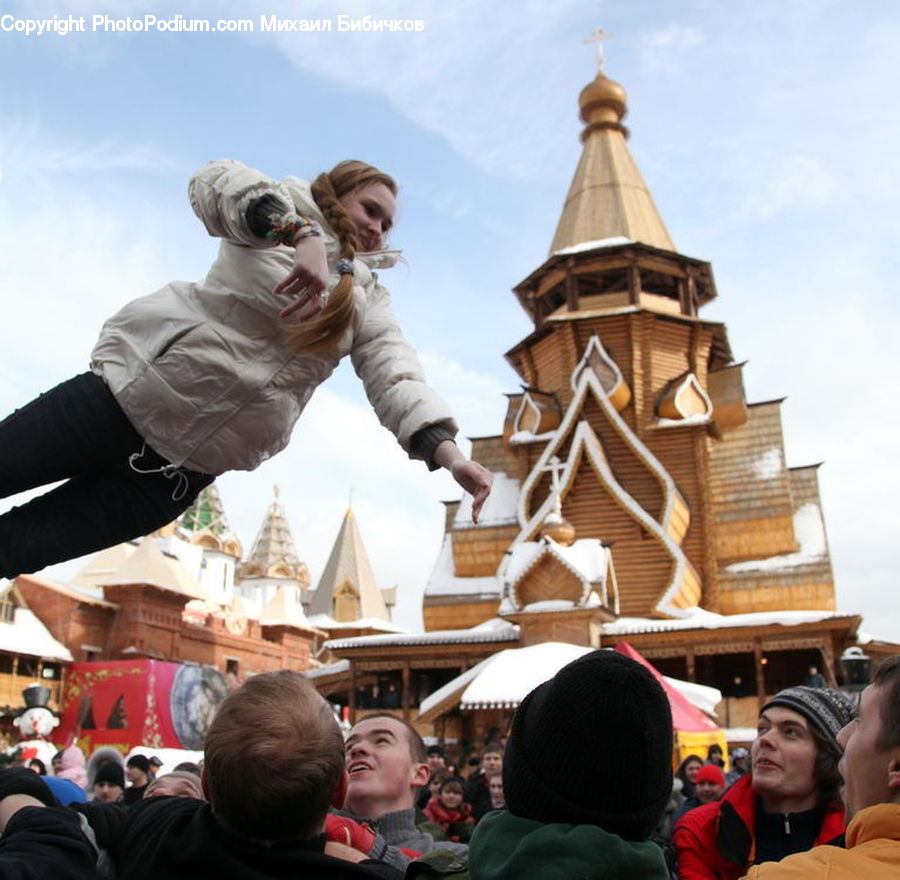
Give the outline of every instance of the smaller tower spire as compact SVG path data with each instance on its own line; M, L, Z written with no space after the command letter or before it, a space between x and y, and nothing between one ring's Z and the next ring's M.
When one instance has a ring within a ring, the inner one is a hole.
M243 579L257 577L274 577L294 579L302 583L308 583L307 567L299 560L285 512L279 502L280 490L276 484L273 488L273 500L265 515L248 557L241 566L239 576Z
M378 589L367 553L352 509L348 507L327 563L309 605L309 614L326 614L341 623L359 619L379 618L388 621L390 617L382 591Z

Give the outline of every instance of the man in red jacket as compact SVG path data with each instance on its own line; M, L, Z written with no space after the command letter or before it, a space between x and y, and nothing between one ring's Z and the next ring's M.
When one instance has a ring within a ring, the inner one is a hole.
M871 685L862 692L858 719L843 729L838 737L845 750L839 766L844 783L843 794L847 822L846 849L822 846L786 859L779 863L768 863L750 869L746 880L809 880L826 877L830 880L886 880L900 876L900 655L884 660L876 671Z
M844 831L842 808L837 796L840 782L837 766L841 753L836 734L853 719L854 709L848 697L836 691L822 688L793 687L780 692L764 705L759 718L757 738L751 748L752 772L738 780L718 802L700 806L686 814L676 825L672 832L678 855L680 880L738 880L751 865L772 861L839 839Z

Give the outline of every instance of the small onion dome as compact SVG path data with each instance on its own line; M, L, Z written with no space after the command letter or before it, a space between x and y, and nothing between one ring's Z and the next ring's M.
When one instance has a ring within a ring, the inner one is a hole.
M543 538L550 538L560 545L569 546L575 541L576 533L574 526L566 520L557 512L553 510L545 519L541 527L540 536Z
M609 124L616 125L627 115L626 92L622 86L606 77L603 73L598 73L595 79L582 89L579 98L580 114L583 121L589 125Z

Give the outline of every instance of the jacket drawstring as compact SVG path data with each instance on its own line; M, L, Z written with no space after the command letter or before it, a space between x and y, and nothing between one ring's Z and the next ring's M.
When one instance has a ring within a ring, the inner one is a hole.
M173 501L179 501L184 498L189 488L189 482L188 478L181 468L173 464L168 464L155 468L141 468L136 463L146 454L146 442L144 442L140 451L129 455L128 462L131 469L136 473L144 475L151 474L160 474L167 479L178 479L171 497Z

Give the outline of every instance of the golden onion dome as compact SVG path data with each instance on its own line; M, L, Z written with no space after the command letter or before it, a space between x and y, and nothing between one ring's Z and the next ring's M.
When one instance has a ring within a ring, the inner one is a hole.
M551 512L544 521L541 528L540 535L543 538L550 538L560 545L569 546L575 541L576 533L574 526L562 517Z
M627 113L627 96L623 87L599 71L594 80L582 89L579 98L580 113L583 121L589 125L598 124L615 124L620 123Z

